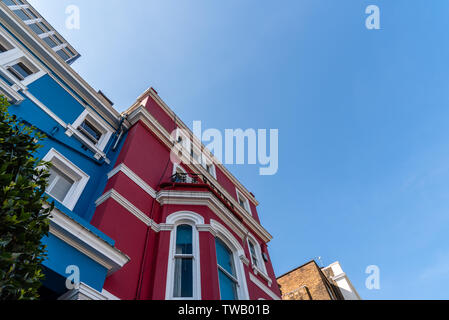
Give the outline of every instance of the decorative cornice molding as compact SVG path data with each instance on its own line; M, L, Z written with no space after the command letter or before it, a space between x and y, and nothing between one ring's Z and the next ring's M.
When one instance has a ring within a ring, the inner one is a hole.
M80 283L78 288L69 291L57 299L60 300L92 300L96 301L115 300L120 300L109 293L105 291L101 293L94 289L84 283Z
M117 173L121 172L124 174L136 184L141 188L149 195L153 198L156 198L157 195L155 190L136 174L123 163L121 163L108 174L108 179L110 179L116 175Z
M157 201L163 205L167 204L190 205L200 205L209 207L215 214L228 224L236 227L236 233L243 239L248 232L248 229L224 206L222 202L215 197L211 192L176 191L161 190L157 195ZM258 223L251 225L252 229L264 242L268 242L272 239L271 235L259 224Z
M107 200L111 198L114 200L144 223L148 226L151 226L153 223L152 219L149 218L146 214L141 211L114 189L110 189L110 190L106 192L103 196L98 199L95 203L97 207L99 206Z
M163 190L158 193L157 200L162 205L166 205L170 204L175 205L191 205L206 206L211 210L231 228L242 240L248 231L242 223L210 192L175 191L171 191Z
M202 225L196 225L198 231L201 232L207 232L211 233L215 238L217 236L216 232L212 227L211 225L204 224Z
M115 248L105 241L97 236L89 230L57 209L54 209L51 214L50 227L50 233L68 244L103 266L107 269L109 275L120 269L131 260L129 257Z
M234 225L233 230L243 239L248 232L247 228L226 208L220 200L219 200L210 192L174 191L163 190L158 193L145 182L136 174L124 164L122 163L111 171L108 175L109 180L119 172L122 172L140 187L149 195L154 198L162 205L168 204L195 205L206 206L214 212L219 217L224 221L231 226ZM132 213L148 226L151 225L156 232L159 232L159 226L124 197L112 188L96 201L96 205L98 206L111 197ZM260 224L256 223L251 226L257 235L266 242L270 241L272 237Z

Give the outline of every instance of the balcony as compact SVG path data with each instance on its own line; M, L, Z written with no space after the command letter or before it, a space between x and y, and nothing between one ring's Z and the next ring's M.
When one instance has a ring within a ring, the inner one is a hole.
M171 183L174 184L196 185L197 186L202 185L208 187L215 196L220 200L241 220L240 215L236 213L235 207L231 200L228 199L219 189L215 184L215 183L202 174L195 174L179 173L175 173L171 178Z

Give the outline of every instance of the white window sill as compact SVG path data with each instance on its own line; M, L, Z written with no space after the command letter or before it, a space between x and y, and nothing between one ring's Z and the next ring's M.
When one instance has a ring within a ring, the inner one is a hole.
M106 163L110 164L110 160L107 158L106 154L90 141L71 125L69 123L67 126L67 130L65 133L67 136L72 137L73 135L79 140L95 154L94 157L98 160L102 158L105 159Z
M255 275L259 275L265 280L268 282L268 286L271 287L272 283L272 279L263 271L258 267L253 264L252 263L252 268Z

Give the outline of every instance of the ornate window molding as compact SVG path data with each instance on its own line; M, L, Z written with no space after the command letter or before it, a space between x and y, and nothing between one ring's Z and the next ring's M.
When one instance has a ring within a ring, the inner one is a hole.
M166 220L166 224L161 225L161 231L171 231L170 239L169 254L166 289L166 300L201 300L201 284L200 261L199 233L198 226L204 225L204 219L196 213L187 211L182 211L171 214ZM184 258L187 259L192 259L192 292L191 297L180 297L175 291L175 276L176 262ZM192 250L187 254L177 253L177 238L180 226L190 226L192 233Z
M243 248L239 241L235 238L229 230L215 220L211 220L210 223L211 227L219 240L223 242L232 252L233 263L235 268L235 277L237 281L236 291L238 300L249 300L249 296L246 278L244 268L245 253Z

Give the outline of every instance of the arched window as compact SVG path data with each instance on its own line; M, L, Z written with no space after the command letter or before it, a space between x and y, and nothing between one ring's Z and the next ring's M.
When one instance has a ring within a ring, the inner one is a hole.
M174 257L175 261L174 262L175 267L174 270L174 277L173 298L193 298L193 265L194 261L193 246L193 228L189 225L179 225L176 230L176 245Z
M265 277L268 281L272 281L268 277L265 263L263 256L261 247L259 243L253 235L249 234L248 233L247 238L248 248L251 260L252 267L255 272L264 275L264 279Z
M210 224L215 235L216 253L217 258L218 278L220 290L220 296L222 300L248 300L249 296L244 267L245 253L240 241L236 239L232 233L228 229L218 222L211 219Z
M185 211L181 211L172 214L166 218L166 222L163 226L164 230L171 232L170 239L167 274L166 293L166 300L201 300L201 284L200 261L200 253L198 225L204 225L204 219L199 215L193 212Z
M259 263L260 264L258 255L256 251L256 248L254 244L251 240L248 241L250 254L251 256L251 260L253 264L255 267L259 267Z
M219 278L220 294L221 300L238 300L238 296L237 289L239 283L237 278L236 273L233 254L231 250L220 239L216 238L216 249L218 269Z

